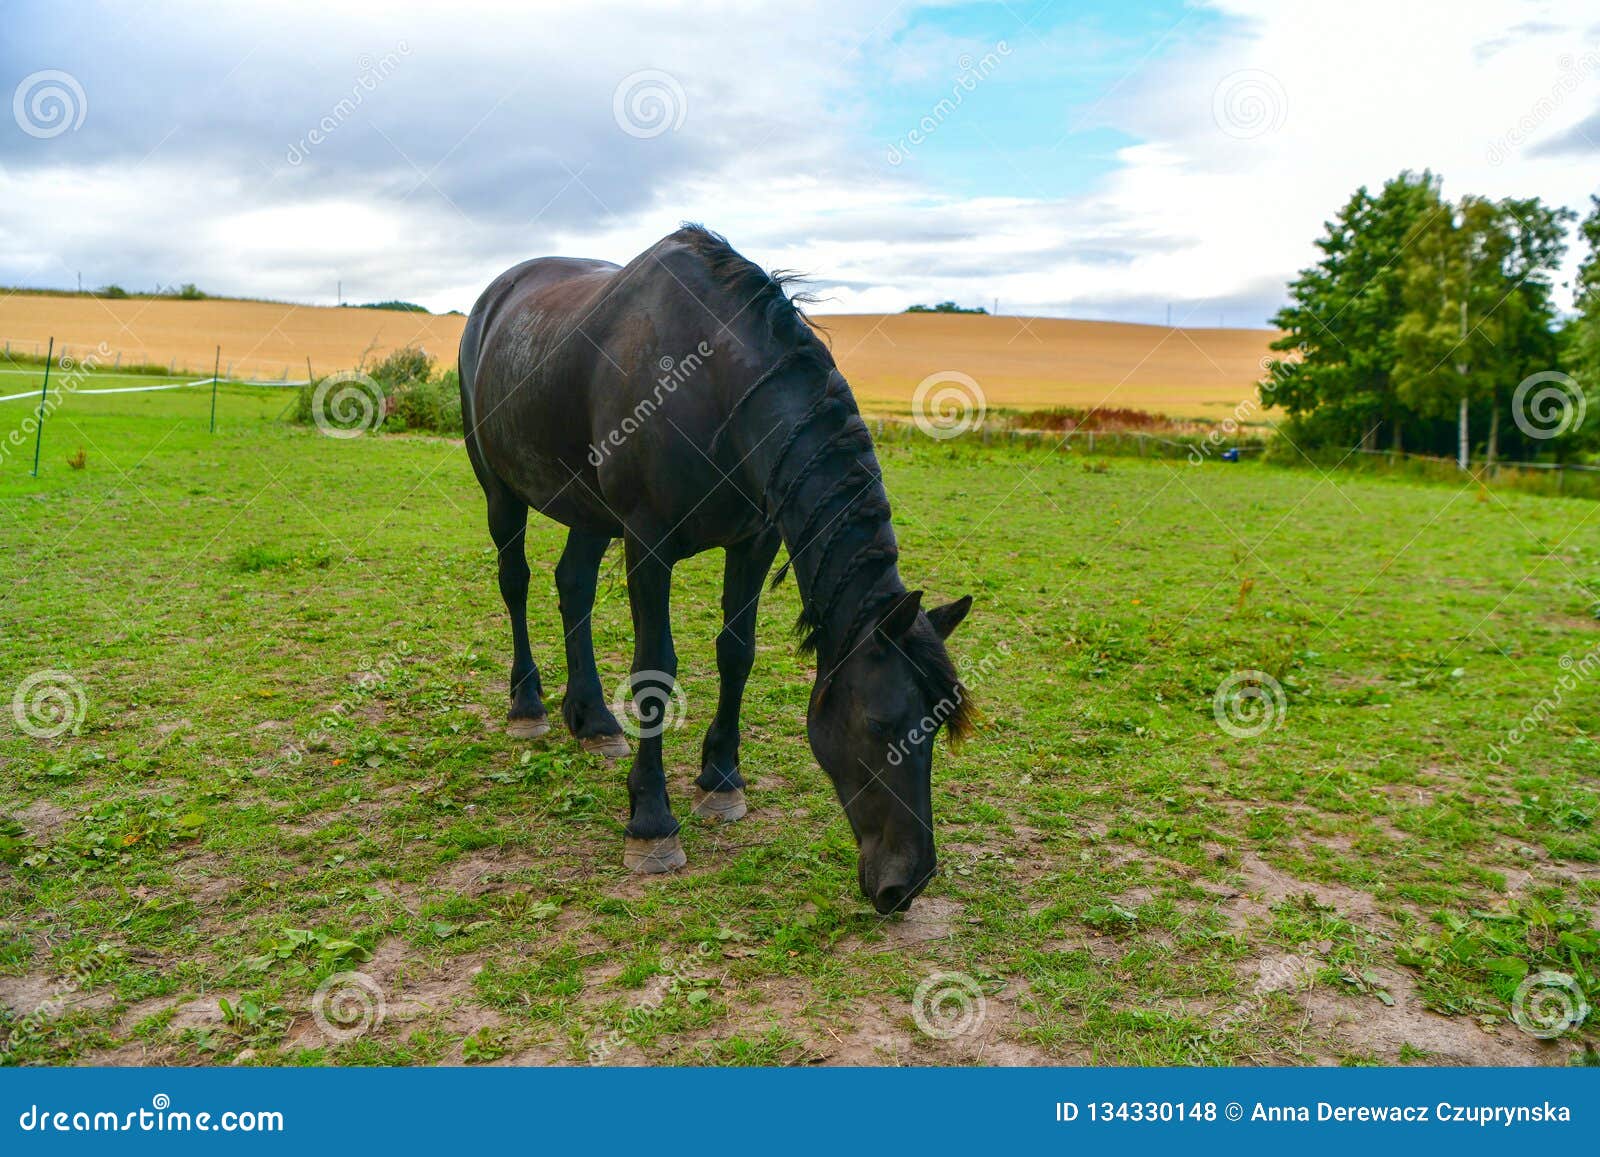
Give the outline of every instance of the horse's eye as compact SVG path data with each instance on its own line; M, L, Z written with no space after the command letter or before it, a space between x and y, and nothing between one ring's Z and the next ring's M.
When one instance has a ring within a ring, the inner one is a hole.
M870 733L876 737L883 738L889 737L894 730L894 726L891 722L875 719L868 717L867 726Z

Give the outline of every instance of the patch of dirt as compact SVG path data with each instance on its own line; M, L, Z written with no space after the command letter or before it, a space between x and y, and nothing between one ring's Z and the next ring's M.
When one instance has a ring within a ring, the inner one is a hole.
M0 977L0 1002L18 1019L37 1015L48 1020L55 1020L68 1011L104 1009L115 1003L115 994L109 987L90 992L81 991L68 979L53 980L46 977L27 975L18 977Z
M382 995L382 1019L370 1032L383 1037L405 1037L421 1022L451 1036L465 1037L485 1028L498 1028L503 1022L497 1011L478 1005L473 980L482 971L486 957L482 954L469 954L432 963L416 959L414 950L398 938L389 938L379 943L370 960L353 970L369 980ZM319 1048L329 1043L313 1016L298 1017L283 1048Z
M1320 905L1331 909L1353 924L1369 928L1388 924L1374 898L1368 893L1339 885L1307 881L1292 877L1274 868L1253 851L1241 854L1237 872L1242 879L1234 889L1223 893L1223 907L1232 928L1244 931L1252 918L1270 922L1273 907L1292 898L1308 894Z
M882 936L881 941L874 939L870 942L855 934L842 938L834 950L836 955L847 956L859 952L877 954L899 951L909 946L948 939L952 936L964 910L964 905L948 898L923 896L916 900L908 911L901 916L886 918L880 922L875 931Z
M807 1055L793 1060L832 1066L934 1065L1040 1066L1087 1063L1087 1054L1063 1056L1018 1039L1027 1018L1019 1006L1028 989L1023 981L1011 981L998 991L985 990L978 996L955 980L943 979L930 990L950 994L943 1008L951 1014L949 1020L924 1016L933 1035L920 1027L911 1005L864 999L838 1009L821 1009L805 982L786 980L758 983L756 1000L733 1014L727 1031L749 1039L777 1027L802 1041Z
M509 877L520 871L549 864L549 857L507 850L502 848L488 848L462 857L445 866L443 871L429 880L426 887L464 896L477 896L502 890Z
M1390 1008L1371 995L1348 995L1320 986L1299 996L1311 1028L1319 1031L1342 1053L1374 1058L1389 1064L1398 1063L1403 1044L1427 1052L1426 1063L1439 1065L1516 1066L1564 1064L1567 1056L1559 1043L1541 1041L1504 1022L1491 1031L1470 1018L1444 1016L1424 1008L1410 975L1398 970L1379 967L1372 970L1395 1002Z
M36 800L26 807L14 813L15 818L22 824L29 837L38 842L42 842L50 838L73 818L73 813L43 800Z

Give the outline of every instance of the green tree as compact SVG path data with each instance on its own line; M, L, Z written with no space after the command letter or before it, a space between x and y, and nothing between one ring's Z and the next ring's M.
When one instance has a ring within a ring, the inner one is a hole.
M1462 470L1468 467L1472 445L1470 416L1475 406L1488 414L1487 458L1491 464L1498 458L1503 412L1515 386L1529 374L1554 368L1556 351L1552 333L1551 276L1564 252L1567 210L1547 208L1535 198L1494 201L1470 195L1420 225L1405 248L1401 297L1404 311L1395 327L1396 358L1393 375L1400 402L1421 416L1456 419L1456 457Z
M1358 441L1373 447L1384 437L1396 449L1402 448L1409 415L1396 390L1391 371L1397 359L1396 326L1404 311L1405 266L1403 258L1408 243L1434 220L1448 214L1439 194L1439 181L1430 172L1405 172L1387 182L1376 196L1361 186L1330 223L1316 244L1323 255L1316 265L1301 272L1289 288L1291 302L1272 319L1283 335L1271 348L1293 354L1270 362L1261 388L1264 405L1282 407L1294 418L1314 417L1319 439L1348 445Z
M1579 226L1579 236L1587 244L1587 252L1580 264L1574 287L1576 314L1563 330L1562 361L1584 392L1595 390L1600 383L1600 196L1591 196L1590 211ZM1584 441L1595 442L1594 432L1600 421L1596 421Z

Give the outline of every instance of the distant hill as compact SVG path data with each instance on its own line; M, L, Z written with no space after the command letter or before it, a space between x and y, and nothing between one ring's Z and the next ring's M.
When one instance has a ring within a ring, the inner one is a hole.
M1188 418L1224 418L1254 393L1274 331L1176 328L1107 322L930 312L884 315L823 315L814 319L864 405L879 412L907 412L918 384L933 375L955 371L976 380L990 408L1036 409L1060 406L1133 408ZM406 308L337 308L236 300L116 299L24 293L0 299L0 340L23 354L42 353L50 335L79 357L103 340L128 362L147 362L209 373L217 345L235 374L303 377L308 356L318 374L373 361L395 348L416 344L446 366L454 361L465 319L459 314L437 315Z

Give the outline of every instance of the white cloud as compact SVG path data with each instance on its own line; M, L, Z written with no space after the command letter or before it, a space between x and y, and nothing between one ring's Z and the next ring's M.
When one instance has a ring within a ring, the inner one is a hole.
M1039 116L1041 139L1072 123L1116 129L1135 140L1088 191L1063 196L1051 139L992 159L1017 195L958 196L887 162L865 108L867 78L898 77L938 93L956 41L932 32L899 37L911 13L887 0L773 8L618 3L581 7L388 5L381 18L342 0L243 13L182 2L129 19L118 9L62 22L40 6L0 54L5 77L73 58L90 97L85 130L47 141L0 134L0 278L66 285L80 268L93 283L191 280L217 291L329 301L337 278L354 299L406 297L436 308L464 308L500 268L542 252L628 258L686 218L720 229L757 261L811 271L829 296L824 311L875 311L946 298L1022 311L1159 320L1167 303L1197 323L1260 324L1279 301L1284 281L1316 256L1311 241L1353 188L1424 166L1446 175L1448 194L1531 195L1582 209L1595 184L1573 153L1600 103L1600 66L1584 73L1586 7L1563 0L1426 5L1360 0L1335 7L1217 0L1225 29L1198 35L1192 17L1137 69L1107 68L1103 95L1089 107ZM647 68L667 70L683 87L684 127L643 140L613 122L612 92L625 75ZM1013 46L993 84L1047 81L1055 46L1075 44L1070 27L1041 44L996 5L993 37ZM285 152L347 95L367 60L406 45L398 66L298 165ZM1233 122L1217 123L1218 84L1245 75ZM952 115L988 116L980 101Z

